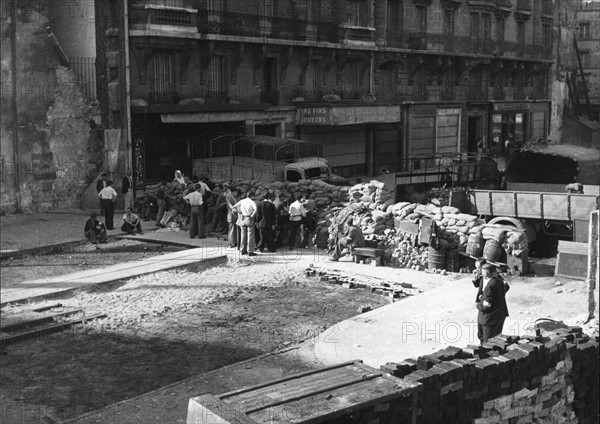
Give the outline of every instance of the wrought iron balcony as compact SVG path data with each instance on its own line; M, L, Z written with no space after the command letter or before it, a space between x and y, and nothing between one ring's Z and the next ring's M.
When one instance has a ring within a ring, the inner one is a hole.
M406 39L404 31L388 30L386 33L386 45L389 47L406 48Z
M359 42L374 43L374 38L375 32L374 28L362 27L351 26L345 25L340 25L340 42Z
M315 41L338 42L337 25L332 22L318 22L285 17L275 17L271 16L204 9L199 12L198 23L198 29L201 34L208 34L225 35L247 37L258 37L306 41Z
M196 28L196 13L193 9L173 8L168 8L151 5L132 5L131 10L130 20L132 28L144 28L153 25L164 25L184 27L188 29Z

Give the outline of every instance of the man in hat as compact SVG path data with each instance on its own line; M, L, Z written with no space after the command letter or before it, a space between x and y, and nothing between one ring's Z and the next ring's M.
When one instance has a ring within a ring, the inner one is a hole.
M478 337L482 344L491 338L501 334L506 317L509 315L506 302L506 287L502 279L496 276L496 269L492 264L486 263L480 268L482 275L476 298L476 306L478 310Z

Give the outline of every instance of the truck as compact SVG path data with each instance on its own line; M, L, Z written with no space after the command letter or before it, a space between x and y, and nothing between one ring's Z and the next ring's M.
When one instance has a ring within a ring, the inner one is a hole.
M525 230L530 244L540 239L554 238L584 243L588 241L588 231L591 212L600 209L600 151L593 149L568 145L536 145L518 151L506 166L506 190L485 190L469 189L452 193L451 204L465 212L479 215L487 219L489 224L502 224L514 226ZM583 185L584 193L567 193L565 187L575 180Z
M194 175L204 175L214 179L229 180L241 179L262 182L284 181L295 182L304 179L318 179L336 185L348 185L349 181L332 173L330 164L322 155L322 148L321 144L296 139L275 137L259 135L242 135L224 134L206 140L193 156L192 165Z

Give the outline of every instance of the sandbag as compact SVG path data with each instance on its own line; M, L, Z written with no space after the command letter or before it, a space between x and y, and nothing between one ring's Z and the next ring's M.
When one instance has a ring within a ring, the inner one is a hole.
M456 214L460 213L460 211L458 208L450 206L444 206L441 208L443 213L445 214L449 213Z
M506 233L506 230L501 228L485 227L482 231L482 235L485 240L489 240L492 239L498 242L498 243L502 243Z

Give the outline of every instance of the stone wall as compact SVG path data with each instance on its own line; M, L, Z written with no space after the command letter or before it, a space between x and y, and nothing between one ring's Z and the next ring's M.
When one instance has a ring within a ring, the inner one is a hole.
M465 423L472 422L477 424L548 423L598 423L598 340L592 340L576 326L557 330L544 336L521 338L517 337L501 336L492 339L481 347L471 346L465 349L450 347L429 355L396 363L389 363L380 368L400 378L421 383L422 389L418 396L417 423Z
M12 18L11 5L3 6L1 42L2 65L1 144L2 165L1 206L3 211L10 213L18 211L26 212L78 207L83 191L99 172L103 158L102 144L93 128L94 105L84 97L68 62L55 38L49 29L49 2L33 2L22 0L15 0L17 9L16 36L16 68L17 82L13 84ZM13 118L17 114L18 157L15 161L14 141L15 127ZM16 95L16 111L12 102Z

